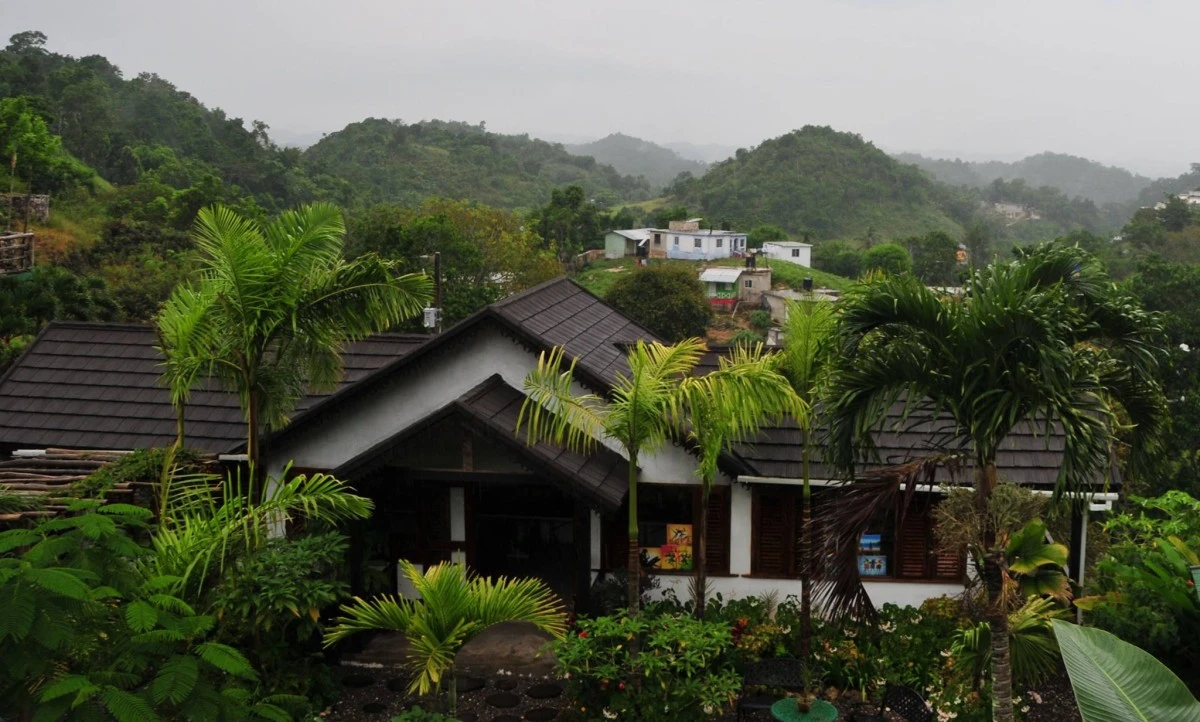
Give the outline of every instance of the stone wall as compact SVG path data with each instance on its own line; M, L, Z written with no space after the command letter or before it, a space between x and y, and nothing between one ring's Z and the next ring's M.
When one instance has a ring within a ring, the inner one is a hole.
M32 222L44 223L49 220L50 212L50 195L42 195L8 194L0 194L0 206L6 211L12 210L10 214L14 225L19 221L23 222L27 219Z

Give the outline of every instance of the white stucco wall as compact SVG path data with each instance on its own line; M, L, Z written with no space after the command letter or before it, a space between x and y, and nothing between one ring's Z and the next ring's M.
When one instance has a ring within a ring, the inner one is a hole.
M764 255L771 259L784 261L807 267L811 267L811 247L801 246L794 247L768 242L763 244L762 249ZM799 255L793 256L793 250L797 251Z
M327 413L322 420L268 447L270 473L279 473L287 460L293 460L296 466L332 469L381 443L440 409L494 374L500 374L509 385L520 389L526 374L536 364L536 356L494 329L484 328L475 335L442 351L437 359L421 361L347 404Z
M864 586L873 603L878 607L888 603L904 606L918 606L927 599L945 595L957 595L963 591L963 584L902 582L874 582L866 581ZM726 599L754 596L777 592L780 600L792 595L799 596L801 592L801 580L740 577L709 577L710 593L719 593ZM662 586L651 595L660 599L664 590L671 589L680 600L690 599L689 583L691 577L687 575L658 575Z

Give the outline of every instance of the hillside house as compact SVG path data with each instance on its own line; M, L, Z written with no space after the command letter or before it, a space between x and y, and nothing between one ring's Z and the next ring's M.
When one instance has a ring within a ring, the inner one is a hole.
M398 558L424 565L459 559L480 573L541 577L568 600L585 607L592 581L624 567L627 558L626 515L628 459L606 438L595 453L582 455L548 444L529 445L514 427L525 396L521 384L542 353L559 346L575 365L576 390L605 395L625 366L625 347L656 337L573 282L560 278L496 302L434 337L386 334L352 345L345 354L346 379L334 393L304 398L289 426L267 438L265 464L272 475L323 471L347 480L376 503L373 519L350 530L352 585L360 592L365 567L394 570ZM689 534L704 516L710 528L705 547L712 591L730 598L767 593L796 594L803 562L796 554L801 482L800 430L789 420L724 455L708 506L702 507L694 454L677 443L640 457L639 511L642 547L654 553ZM49 324L0 380L0 454L47 448L121 450L168 445L175 437L175 414L166 388L159 382L161 359L149 326L68 322ZM963 557L937 552L931 510L940 497L940 487L918 488L913 506L879 520L861 579L874 603L917 604L930 597L961 592L965 568ZM244 451L244 421L235 395L206 386L194 391L186 413L187 445L233 462ZM997 457L1001 476L1042 490L1054 486L1063 442L1031 426L1009 436ZM922 456L932 445L942 421L919 406L904 421L897 415L877 432L878 459L861 465L864 471ZM837 503L843 478L820 458L812 463L817 517ZM687 596L687 570L659 567L663 588ZM1089 500L1101 506L1116 497L1099 481ZM708 352L696 373L715 369L724 348Z
M763 293L771 290L771 272L769 268L759 269L749 266L743 267L713 267L702 270L699 279L705 288L705 293L711 305L717 310L732 311L737 304L743 302L757 305L761 303Z
M646 228L642 229L613 230L605 235L604 259L619 259L625 257L637 257L642 258L649 257L649 241L654 229Z
M764 242L761 250L763 255L770 259L784 261L806 267L811 267L811 244L801 242L782 241L778 242Z

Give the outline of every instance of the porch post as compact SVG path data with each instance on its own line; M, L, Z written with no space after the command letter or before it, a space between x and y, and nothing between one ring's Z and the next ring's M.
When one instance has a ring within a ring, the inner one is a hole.
M752 505L752 493L750 487L735 480L730 486L730 561L729 574L734 575L747 575L751 573Z
M1068 564L1068 575L1082 589L1084 582L1084 575L1086 563L1087 537L1087 528L1089 516L1089 499L1086 498L1072 506L1070 549ZM1082 624L1082 610L1076 607L1076 623Z

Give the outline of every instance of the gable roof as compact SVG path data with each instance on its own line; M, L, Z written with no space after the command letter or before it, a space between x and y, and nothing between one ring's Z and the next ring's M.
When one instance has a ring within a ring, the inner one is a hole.
M529 447L524 437L515 431L520 411L527 396L507 384L496 374L457 400L455 406L475 430L519 452L526 462L532 464L570 490L611 510L619 507L627 493L629 465L624 457L603 446L586 455L576 453L561 446L541 442Z
M176 416L167 390L160 382L162 357L156 349L153 327L146 325L70 322L53 322L44 329L0 380L0 445L22 448L62 448L125 450L169 445L175 439ZM236 396L213 386L193 391L184 416L189 447L206 452L225 452L245 439L245 422ZM429 339L425 336L385 334L350 345L342 357L347 372L341 386L350 385ZM300 400L296 413L301 413L328 394L312 394Z
M559 277L508 297L485 307L409 353L369 374L358 383L346 386L296 415L291 424L277 433L276 438L313 423L324 412L369 391L376 385L467 335L486 323L498 324L502 330L535 350L542 351L562 346L567 357L576 360L575 376L578 380L598 391L609 389L617 375L629 372L624 348L640 340L656 342L660 339L570 279Z

